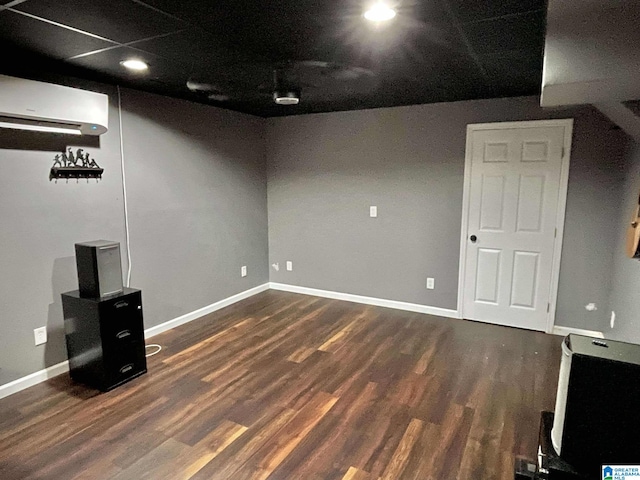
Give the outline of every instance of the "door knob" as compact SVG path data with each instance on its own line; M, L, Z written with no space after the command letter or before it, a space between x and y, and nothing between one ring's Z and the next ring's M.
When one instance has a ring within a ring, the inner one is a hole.
M469 237L471 242L475 243L477 241L477 237L476 235L472 235Z

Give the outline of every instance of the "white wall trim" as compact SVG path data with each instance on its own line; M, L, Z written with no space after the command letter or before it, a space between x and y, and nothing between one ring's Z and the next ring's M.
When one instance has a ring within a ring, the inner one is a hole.
M6 384L0 386L0 399L1 399L49 379L66 372L69 368L68 360L20 378Z
M321 297L352 302L414 312L450 318L461 318L456 310L398 301L337 292L285 284L271 282L269 285L271 289Z
M233 304L269 289L269 284L265 283L217 302L158 325L145 330L145 338L147 339L154 336L195 320L203 316L214 312L225 307Z
M145 339L149 338L192 321L269 289L269 284L265 283L217 302L151 328L145 330ZM0 399L1 399L42 382L69 371L69 365L68 360L60 363L20 378L6 384L0 386Z
M519 128L564 126L564 155L562 159L561 172L557 210L556 225L557 233L554 248L549 300L550 306L547 316L547 333L553 333L557 302L557 294L558 288L566 209L573 126L573 119L546 120L490 123L468 125L465 152L465 157L462 212L461 223L460 251L457 310L460 314L460 318L464 318L464 288L466 261L467 240L469 232L468 225L471 177L471 131L501 128Z
M557 303L557 298L559 283L561 258L563 242L569 177L569 170L571 158L571 151L573 132L573 119L556 120L558 125L564 125L565 129L564 134L564 156L562 160L561 173L556 223L557 233L554 245L553 261L552 268L552 275L550 287L550 307L547 316L547 333L552 333L554 329Z
M551 333L555 335L565 336L572 333L575 334L597 338L604 338L604 334L600 331L596 331L581 329L570 327L558 326L554 326Z

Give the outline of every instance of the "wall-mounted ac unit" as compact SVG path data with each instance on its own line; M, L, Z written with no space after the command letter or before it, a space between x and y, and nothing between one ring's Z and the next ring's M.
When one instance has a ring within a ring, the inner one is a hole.
M108 113L109 101L107 95L58 85L0 75L0 128L7 128L23 130L80 135L100 135L108 131Z

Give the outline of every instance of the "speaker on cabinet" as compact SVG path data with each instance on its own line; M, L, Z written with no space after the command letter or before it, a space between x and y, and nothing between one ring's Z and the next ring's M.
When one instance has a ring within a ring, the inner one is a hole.
M122 272L120 252L120 243L104 240L98 240L75 244L76 258L80 296L84 297L97 298L122 293L123 289Z

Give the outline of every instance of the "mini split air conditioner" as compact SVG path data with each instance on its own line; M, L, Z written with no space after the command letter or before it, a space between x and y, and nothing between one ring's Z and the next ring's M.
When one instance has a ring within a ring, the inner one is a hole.
M108 95L52 84L0 75L0 128L4 128L79 135L100 135L108 131Z

